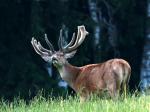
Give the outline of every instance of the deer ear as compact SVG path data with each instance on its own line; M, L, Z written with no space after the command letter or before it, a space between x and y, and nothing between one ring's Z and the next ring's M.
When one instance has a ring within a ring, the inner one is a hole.
M65 56L66 59L71 58L74 56L77 51L76 49L75 51L69 52L71 53L66 53Z
M49 56L41 56L44 60L45 61L49 63L52 63L52 58Z

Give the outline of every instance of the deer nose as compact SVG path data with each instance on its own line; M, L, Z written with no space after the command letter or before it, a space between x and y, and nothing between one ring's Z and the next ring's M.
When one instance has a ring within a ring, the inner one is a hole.
M52 57L52 61L57 61L56 57Z

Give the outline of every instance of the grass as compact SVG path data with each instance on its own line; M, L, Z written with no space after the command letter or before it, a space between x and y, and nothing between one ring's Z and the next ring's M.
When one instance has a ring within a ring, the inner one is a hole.
M25 101L18 98L14 100L14 101L10 103L3 101L0 102L0 112L150 112L150 96L136 96L132 95L134 96L127 96L126 98L117 100L105 99L96 98L96 97L88 101L84 102L80 102L78 97L75 98L69 97L66 99L61 98L54 99L52 98L46 99L40 96L35 97L34 99L27 104L26 105Z

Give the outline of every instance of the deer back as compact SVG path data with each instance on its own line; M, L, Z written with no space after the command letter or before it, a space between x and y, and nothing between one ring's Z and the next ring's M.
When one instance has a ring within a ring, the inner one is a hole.
M119 59L114 59L107 61L103 63L96 64L92 64L81 67L81 71L75 81L74 85L77 91L80 91L85 89L86 91L92 93L90 92L98 91L109 90L110 85L111 86L115 86L116 91L120 89L121 85L122 84L126 83L127 84L130 77L131 71L131 69L129 65L125 60Z

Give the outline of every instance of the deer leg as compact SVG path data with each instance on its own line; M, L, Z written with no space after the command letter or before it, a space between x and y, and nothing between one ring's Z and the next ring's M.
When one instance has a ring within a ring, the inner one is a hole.
M124 97L126 97L127 93L129 89L129 85L128 85L130 77L126 77L128 78L124 80L123 81L121 85L121 92Z
M127 79L126 83L125 83L126 85L126 89L128 92L129 88L129 84L130 76L128 76Z
M118 99L119 95L119 88L117 88L117 86L115 82L112 84L108 85L108 90L109 94L112 99Z
M89 95L86 93L84 93L80 95L80 101L81 103L87 101L89 99Z
M83 88L78 91L79 93L80 98L80 102L86 102L84 101L88 100L89 96L88 91L84 88Z
M122 88L121 86L122 92L122 94L125 98L127 96L128 84L128 82L127 81L123 81L122 86L121 84Z
M88 98L84 96L80 96L80 101L81 103L86 101L87 99Z

